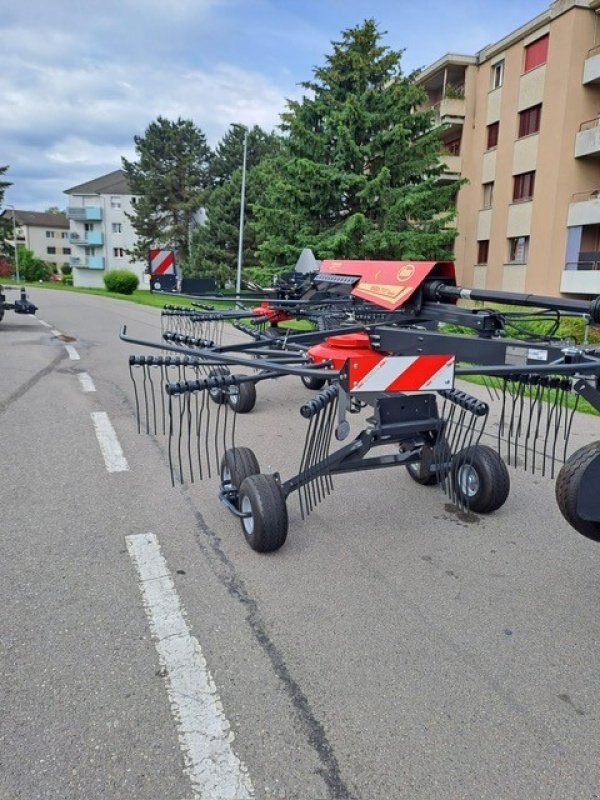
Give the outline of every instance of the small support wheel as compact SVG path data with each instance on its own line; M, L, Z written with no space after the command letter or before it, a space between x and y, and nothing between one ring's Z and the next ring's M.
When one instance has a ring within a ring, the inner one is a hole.
M224 489L234 489L238 491L245 478L260 473L260 466L254 453L250 448L244 447L226 449L222 459L220 468L221 484Z
M323 378L311 377L305 376L301 376L301 380L304 385L307 389L317 391L322 389L327 383L327 379Z
M436 463L436 459L443 459L446 463L450 463L451 457L450 449L446 443L443 447L426 445L422 447L421 456L420 460L416 462L411 462L406 465L407 472L412 479L417 483L424 486L433 486L439 484L447 474L447 467L442 464L437 467L432 471L431 467Z
M555 486L555 494L560 511L568 523L583 536L600 543L600 522L596 520L583 518L582 512L591 512L585 516L600 516L600 512L598 496L598 475L600 471L600 442L594 442L581 448L572 454L563 465L558 475Z
M245 382L238 385L230 385L228 392L227 401L231 409L240 414L248 413L254 408L256 401L256 386L254 382Z
M212 401L219 405L224 404L228 399L228 391L226 387L215 387L208 390L209 391L209 395ZM209 368L208 377L214 377L220 375L229 375L230 371L228 367L221 365Z
M242 529L249 545L257 552L271 552L280 548L284 543L287 537L288 527L288 516L285 498L280 485L273 475L255 474L244 479L239 492L239 510L249 516L241 518Z
M498 509L506 502L510 488L510 478L506 465L497 452L488 446L480 445L475 445L464 449L454 456L450 472L450 477L454 491L460 503L470 510L477 513L490 513Z

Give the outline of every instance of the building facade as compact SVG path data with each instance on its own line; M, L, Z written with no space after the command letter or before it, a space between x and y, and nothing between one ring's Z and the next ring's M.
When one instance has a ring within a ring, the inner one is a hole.
M42 212L14 210L14 225L13 223L13 209L5 209L1 216L9 220L16 234L16 247L29 249L38 258L53 265L58 272L63 265L68 265L71 253L71 248L69 240L69 223L66 217L61 214ZM14 236L9 242L14 248L15 244Z
M554 295L583 296L600 295L600 0L557 0L543 13L499 41L471 56L447 54L421 72L418 79L428 95L427 107L433 108L445 145L446 180L466 178L457 195L457 238L455 242L455 258L461 283L480 288Z
M137 274L140 282L139 288L149 288L146 262L136 261L132 262L128 253L135 245L136 236L127 214L131 212L137 198L130 193L125 174L120 169L65 191L68 196L69 242L72 249L70 264L73 269L73 286L104 288L103 277L106 271L114 269L126 269Z

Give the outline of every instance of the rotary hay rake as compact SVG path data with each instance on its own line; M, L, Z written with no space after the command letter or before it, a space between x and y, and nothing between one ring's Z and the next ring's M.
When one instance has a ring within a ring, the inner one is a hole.
M165 355L131 355L129 361L140 431L168 436L171 482L220 477L219 499L240 521L247 542L258 552L274 551L284 544L288 531L287 498L296 491L303 519L333 491L333 475L402 465L417 484L442 487L451 502L462 510L481 514L498 510L509 497L510 478L506 464L556 477L556 499L566 521L584 536L600 542L600 442L589 443L568 458L568 447L574 416L581 396L600 412L600 350L553 339L562 317L576 315L593 324L600 324L600 297L590 302L457 287L451 262L414 262L323 261L318 271L264 299L258 307L225 312L196 308L164 314L162 342L139 341L121 331L122 340L163 350ZM236 444L236 417L254 408L257 384L293 375L321 391L299 408L308 425L296 475L285 480L278 474L262 474L253 450ZM455 387L455 378L478 376L488 389L485 401ZM459 298L522 307L523 311L457 307ZM228 345L222 341L223 324L229 320L248 340ZM297 334L282 325L291 318L311 320L314 330ZM441 323L468 327L476 336L444 332ZM497 407L497 431L487 431L490 405ZM349 441L351 417L362 429ZM544 332L533 334L526 327L533 320ZM179 330L165 330L165 320L175 320ZM212 331L214 339L199 336Z

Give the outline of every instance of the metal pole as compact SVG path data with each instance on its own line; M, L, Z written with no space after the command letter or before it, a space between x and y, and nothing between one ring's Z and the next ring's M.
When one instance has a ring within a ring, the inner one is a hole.
M16 279L17 283L20 283L19 261L17 241L16 226L16 211L14 205L10 204L6 204L6 207L12 209L13 225L14 252L15 262L15 267Z
M242 261L243 243L244 214L245 198L246 173L247 153L248 130L245 129L243 154L242 179L240 205L239 241L238 246L237 272L236 281L236 295L240 295L241 287Z

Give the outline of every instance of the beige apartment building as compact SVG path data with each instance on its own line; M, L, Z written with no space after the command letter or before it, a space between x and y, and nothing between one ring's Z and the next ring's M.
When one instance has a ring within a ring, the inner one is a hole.
M433 107L445 144L446 180L468 179L457 194L457 236L454 253L460 282L465 286L552 295L585 296L600 294L600 0L555 0L546 11L502 39L471 56L447 54L421 72L418 80L428 93L427 107Z
M24 247L33 252L36 257L54 265L59 271L62 266L69 264L71 249L69 239L69 223L65 215L53 213L19 210L10 208L3 210L0 216L9 220L12 226L13 234L12 238L8 240L11 245L15 246L14 238L16 233L16 246Z

